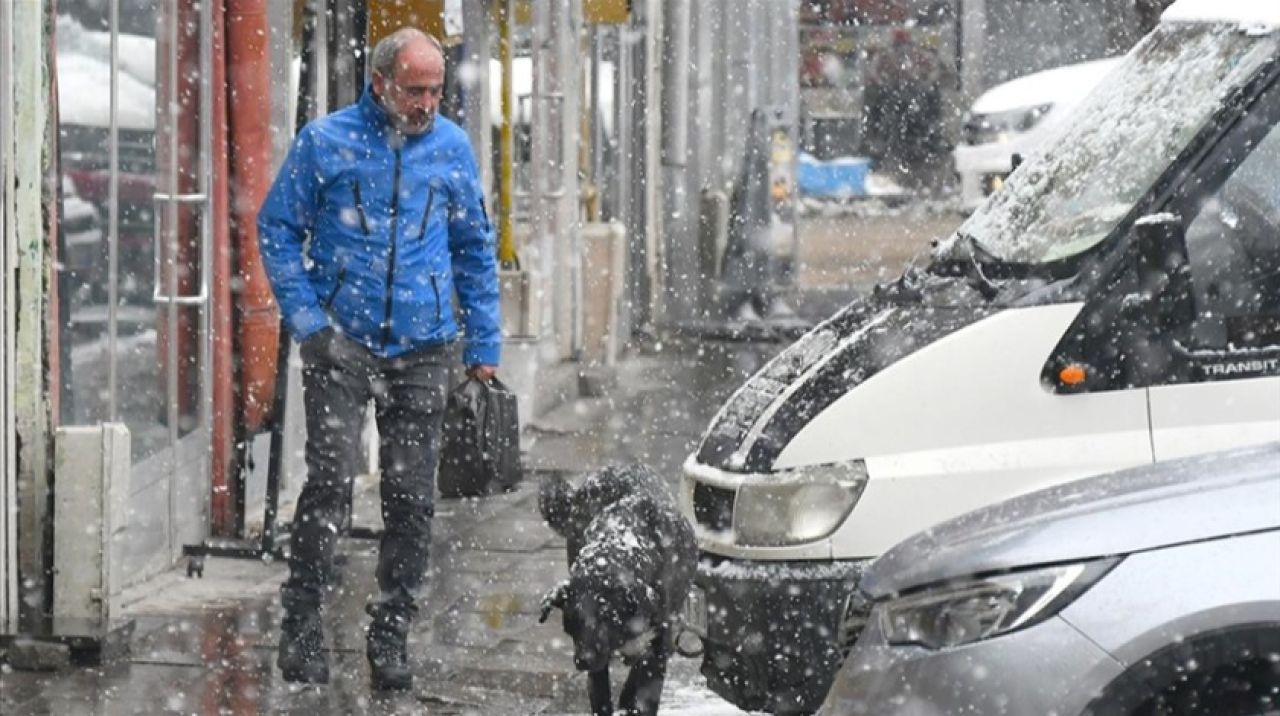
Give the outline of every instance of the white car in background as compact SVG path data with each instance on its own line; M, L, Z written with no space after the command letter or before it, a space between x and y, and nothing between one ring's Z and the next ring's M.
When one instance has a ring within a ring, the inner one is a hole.
M964 119L960 143L953 152L955 168L960 178L962 202L966 210L972 210L988 196L1000 188L1011 171L1013 154L1027 156L1040 145L1102 78L1116 66L1120 58L1108 58L1060 67L1024 76L996 86L979 96Z

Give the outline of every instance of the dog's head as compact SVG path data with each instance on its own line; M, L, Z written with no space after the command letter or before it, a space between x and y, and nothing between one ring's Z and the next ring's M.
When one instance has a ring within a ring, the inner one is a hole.
M563 476L553 474L543 478L539 486L539 496L538 500L540 512L543 518L556 533L566 537L568 533L572 517L572 499L573 489Z
M574 659L576 668L581 671L598 671L606 667L612 653L619 652L631 663L647 654L653 638L659 617L658 595L651 587L636 580L598 580L587 577L575 576L559 585L544 598L541 621L545 621L553 607L562 610L564 631L573 639L575 650Z

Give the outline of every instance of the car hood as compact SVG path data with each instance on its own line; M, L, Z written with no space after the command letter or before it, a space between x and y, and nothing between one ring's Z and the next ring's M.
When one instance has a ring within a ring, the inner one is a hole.
M966 514L914 535L885 553L869 567L860 585L865 593L875 600L926 585L980 574L1136 552L1238 534L1280 528L1280 442L1264 446L1206 455L1088 478L1013 498Z

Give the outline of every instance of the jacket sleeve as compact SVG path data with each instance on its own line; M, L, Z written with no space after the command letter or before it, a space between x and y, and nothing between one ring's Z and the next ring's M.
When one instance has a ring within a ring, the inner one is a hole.
M498 365L501 357L501 335L496 253L493 231L486 212L476 164L469 143L461 143L452 175L451 205L449 209L449 245L454 283L458 295L465 338L462 361L468 365Z
M322 308L306 273L303 260L303 243L312 228L317 209L319 191L313 134L308 127L303 129L295 140L258 214L259 245L265 269L290 334L299 341L329 325L328 316Z

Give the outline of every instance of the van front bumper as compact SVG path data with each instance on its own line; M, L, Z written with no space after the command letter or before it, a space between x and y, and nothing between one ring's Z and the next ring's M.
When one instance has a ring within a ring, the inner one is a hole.
M694 581L706 610L702 671L712 691L744 710L764 710L779 714L812 713L821 704L844 657L859 633L869 607L863 604L855 587L868 560L767 562L730 559L704 552Z

